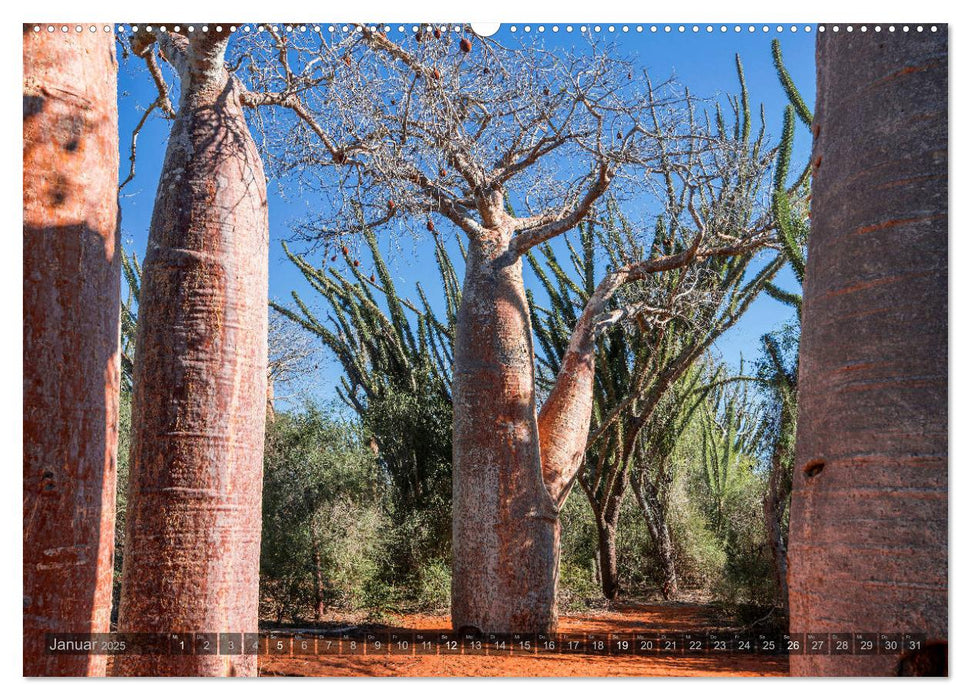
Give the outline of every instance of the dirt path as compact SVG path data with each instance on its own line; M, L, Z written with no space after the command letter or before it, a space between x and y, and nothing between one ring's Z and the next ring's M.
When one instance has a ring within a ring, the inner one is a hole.
M425 655L405 656L383 654L379 655L259 656L260 674L266 676L398 676L419 677L506 676L521 677L578 676L782 676L788 675L788 658L782 655L736 654L712 654L663 656L570 654L543 654L502 656L482 655ZM648 632L653 634L696 632L714 627L709 608L703 605L671 604L640 605L631 603L609 611L561 617L559 632L563 634L618 634ZM446 632L449 628L449 618L412 614L401 619L399 627L431 633Z

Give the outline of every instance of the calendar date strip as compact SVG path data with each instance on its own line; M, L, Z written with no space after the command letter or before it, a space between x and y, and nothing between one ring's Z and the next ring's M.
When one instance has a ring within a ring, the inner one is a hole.
M154 634L122 633L93 634L75 633L46 635L45 649L47 654L89 655L147 654L160 655L275 655L292 657L338 655L380 656L463 655L516 656L529 655L604 655L608 656L730 654L793 655L797 654L894 655L922 650L927 642L927 635L920 633L794 633L775 635L708 631L676 633L633 632L627 633L504 634L444 633L396 629L383 631L319 632L301 635L278 630L255 633L176 633Z

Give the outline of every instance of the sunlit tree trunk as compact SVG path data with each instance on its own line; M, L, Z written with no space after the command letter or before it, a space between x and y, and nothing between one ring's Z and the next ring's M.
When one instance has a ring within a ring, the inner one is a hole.
M818 38L815 172L799 366L799 412L789 548L790 628L797 632L924 632L931 637L946 638L948 613L947 394L948 368L947 299L948 263L947 210L948 59L946 26L933 33L926 25L922 33L824 32ZM897 660L893 655L797 655L789 660L795 675L892 675Z
M223 65L229 33L210 29L187 37L161 33L156 37L164 57L180 71L181 101L171 131L153 213L140 297L134 385L132 454L119 628L126 632L253 632L257 631L262 462L266 413L268 221L264 171L240 106L240 86ZM124 655L117 658L116 671L123 675L256 675L256 655Z
M513 231L512 220L505 215L498 194L490 201L478 203L489 228L470 237L462 299L456 326L454 379L452 624L455 629L473 628L483 632L552 632L557 626L556 596L560 535L559 512L568 496L583 461L591 421L597 329L617 319L605 320L606 306L619 287L652 274L682 266L697 258L697 247L674 255L632 264L608 275L591 295L571 335L555 384L540 412L536 411L532 333L522 274L522 258L509 255Z
M108 631L111 600L120 361L119 346L120 273L117 218L118 129L117 124L117 70L112 33L98 32L35 32L31 24L24 27L23 138L24 231L23 236L23 394L24 409L23 554L23 671L25 675L105 675L105 656L54 656L44 652L45 633L99 633Z
M457 629L474 628L482 632L548 632L555 629L559 528L557 509L543 481L536 410L531 330L520 259L508 265L497 264L513 233L511 229L499 227L470 242L462 300L457 321L453 391L454 412L452 625Z

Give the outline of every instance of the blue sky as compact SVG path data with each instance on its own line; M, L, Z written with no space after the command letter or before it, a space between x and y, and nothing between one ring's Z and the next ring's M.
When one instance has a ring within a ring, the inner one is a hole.
M810 106L815 95L814 32L792 31L776 32L775 24L765 33L759 25L754 33L744 31L721 33L717 24L712 32L678 31L675 25L670 33L631 30L624 34L619 26L611 36L623 54L632 55L658 79L673 76L696 96L713 98L738 90L734 54L739 54L744 65L754 117L760 104L765 105L767 130L773 141L778 137L786 97L776 77L771 55L770 40L779 37L788 70ZM143 258L156 188L170 123L152 116L138 137L137 176L122 191L122 236L125 247ZM292 238L291 225L307 213L304 204L281 197L280 183L269 183L270 236L269 285L271 299L286 302L294 289L307 301L314 301L314 294L282 252L281 242ZM791 320L791 310L763 295L756 301L742 320L718 342L718 350L729 364L736 365L740 354L751 360L757 356L759 336ZM145 107L155 99L154 87L141 65L131 60L120 62L119 87L119 113L121 149L121 180L128 176L129 137ZM407 296L417 281L427 280L426 290L438 289L431 242L401 236L387 257L399 289ZM317 376L302 389L323 400L330 399L341 369L325 351ZM579 24L572 33L532 32L530 39L544 42L548 47L567 47L580 40ZM805 163L810 145L809 132L798 123L794 164ZM514 38L508 24L492 37L500 42ZM795 281L786 269L776 281L791 288ZM285 387L278 388L278 396L293 396ZM517 43L524 35L520 26L515 36ZM393 30L390 37L402 36Z

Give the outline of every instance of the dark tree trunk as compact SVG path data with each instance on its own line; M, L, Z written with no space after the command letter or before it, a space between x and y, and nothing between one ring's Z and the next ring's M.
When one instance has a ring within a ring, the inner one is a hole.
M602 591L605 598L612 601L617 599L619 592L616 537L624 491L621 487L607 497L602 512L596 514L595 522L598 536L598 554L600 559L601 585Z
M771 491L765 497L763 503L763 510L767 539L771 551L773 562L773 570L780 603L785 614L788 614L787 553L786 543L782 530L781 514L784 507L777 492Z
M105 656L65 656L45 654L45 633L107 633L111 606L120 360L119 342L120 280L117 191L118 180L117 71L112 33L62 33L35 32L25 25L23 52L23 315L23 452L23 674L30 676L105 675Z
M605 598L612 601L617 599L618 592L617 569L616 526L598 518L597 523L599 564L601 588Z
M211 31L187 38L173 34L158 34L159 47L181 75L181 103L170 135L151 224L141 292L136 350L131 469L119 628L125 632L253 632L257 631L263 440L266 415L268 223L264 172L241 109L239 83L227 73L223 61L229 34ZM119 675L256 675L256 655L122 656L115 661Z
M767 540L772 554L774 575L779 601L785 615L788 616L789 602L787 575L787 540L783 522L787 504L791 491L791 456L785 445L794 428L794 412L790 407L783 405L779 428L779 438L774 448L766 494L763 499L763 516Z
M799 365L799 413L789 547L790 628L795 632L912 631L946 639L948 630L948 437L947 428L948 338L947 328L948 278L947 195L948 62L946 25L934 32L820 32L817 44L816 162ZM894 656L797 655L789 660L794 675L891 675L898 661Z
M312 542L313 560L314 598L314 618L315 622L320 622L324 616L324 589L323 585L324 577L322 569L320 549L317 541L315 537Z
M660 587L665 600L670 600L677 597L679 590L679 586L673 545L667 521L667 510L665 505L659 497L656 488L651 484L642 486L637 478L631 477L631 483L635 498L643 514L653 541L661 571Z

